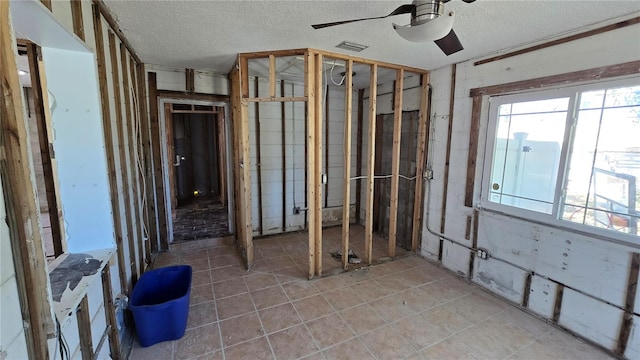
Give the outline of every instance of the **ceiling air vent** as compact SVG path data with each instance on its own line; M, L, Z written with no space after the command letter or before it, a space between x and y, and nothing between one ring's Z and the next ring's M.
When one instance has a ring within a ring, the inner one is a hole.
M370 46L368 46L359 44L351 42L345 41L344 41L335 47L342 49L351 51L356 52L360 52L364 50Z

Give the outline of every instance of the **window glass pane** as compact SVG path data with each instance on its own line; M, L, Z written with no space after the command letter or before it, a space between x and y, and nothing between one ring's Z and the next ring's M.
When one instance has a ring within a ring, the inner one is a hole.
M604 109L578 111L573 147L569 159L569 167L564 210L561 218L570 221L632 234L638 234L638 211L640 207L640 196L637 181L640 176L640 105L632 106L640 101L640 87L609 90L600 93L600 99L605 96ZM581 107L585 102L585 95L592 96L594 93L582 93Z
M640 105L640 85L635 87L631 87L612 89L608 89L606 94L605 107L627 106L630 105Z
M595 91L585 92L580 95L580 109L599 109L602 107L605 93L605 90L599 90Z
M564 136L569 98L517 103L501 106L499 113L504 115L499 116L494 147L489 200L498 203L550 214L552 211L561 153ZM511 106L511 117L502 108Z

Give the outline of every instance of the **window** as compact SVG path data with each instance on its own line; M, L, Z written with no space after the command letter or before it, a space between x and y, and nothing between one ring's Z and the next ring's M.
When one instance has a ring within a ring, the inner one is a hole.
M637 236L640 213L640 193L637 184L640 174L640 83L636 78L635 83L629 81L523 94L491 97L490 108L489 146L485 178L484 204L489 208L505 211L513 211L552 221L561 221L607 229Z

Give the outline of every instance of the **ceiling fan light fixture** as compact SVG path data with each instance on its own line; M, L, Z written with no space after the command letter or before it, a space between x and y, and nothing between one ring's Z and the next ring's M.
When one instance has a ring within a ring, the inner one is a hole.
M417 25L409 25L405 26L393 24L393 28L400 36L409 41L416 42L426 42L438 40L446 36L452 29L455 16L454 12L448 12L450 13L426 21Z

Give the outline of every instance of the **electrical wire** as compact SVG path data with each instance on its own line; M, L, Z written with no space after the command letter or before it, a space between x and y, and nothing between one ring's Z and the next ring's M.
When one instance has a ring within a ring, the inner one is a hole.
M336 59L334 59L333 62L333 64L330 70L330 78L332 83L337 86L342 86L344 82L346 77L346 72L342 77L339 83L336 83L333 78L333 72L336 65Z
M61 326L59 321L57 317L56 318L56 324L57 334L56 338L57 338L59 352L62 360L66 360L70 359L69 350L68 344L61 330Z
M141 161L140 156L140 146L139 141L142 129L141 128L141 123L136 115L140 113L140 109L137 98L132 87L130 90L132 94L133 101L134 107L134 124L136 131L136 140L134 143L134 153L136 158L136 162L140 176L142 185L142 201L140 202L140 206L139 211L143 214L146 207L147 198L146 200L146 180L144 172L144 168ZM145 238L148 239L149 237L149 232L147 226L144 220L141 221Z

